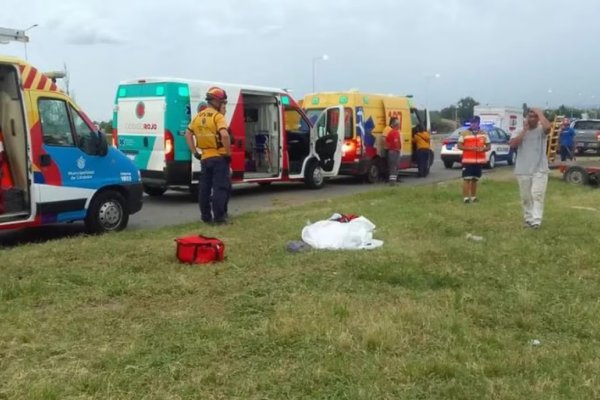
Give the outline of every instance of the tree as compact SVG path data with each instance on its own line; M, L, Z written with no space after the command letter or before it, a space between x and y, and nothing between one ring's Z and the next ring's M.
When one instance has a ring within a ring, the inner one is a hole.
M457 112L457 107L454 105L452 105L443 109L442 109L440 113L442 118L450 120L455 120Z
M481 104L471 97L466 97L459 100L457 104L457 116L459 120L464 122L470 120L473 116L474 107Z

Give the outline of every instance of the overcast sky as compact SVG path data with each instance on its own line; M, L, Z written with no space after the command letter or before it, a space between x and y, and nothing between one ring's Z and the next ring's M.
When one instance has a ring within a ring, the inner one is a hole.
M316 62L316 90L344 90L353 88L373 92L415 95L420 103L428 103L432 109L444 107L469 94L483 104L520 106L524 103L557 106L561 104L587 105L600 103L600 0L594 0L378 0L358 1L336 0L151 0L2 0L4 10L0 16L0 27L24 29L33 24L40 25L28 32L31 41L27 46L29 61L44 71L61 69L66 62L77 101L96 120L110 119L117 85L121 80L146 76L169 76L290 88L297 99L312 90L312 59L327 53L329 60ZM0 45L0 53L25 58L24 44Z

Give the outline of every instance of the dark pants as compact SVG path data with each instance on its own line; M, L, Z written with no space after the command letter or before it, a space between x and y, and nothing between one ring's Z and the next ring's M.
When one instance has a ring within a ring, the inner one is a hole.
M400 151L396 150L388 150L387 153L389 180L391 182L396 182L398 179L398 165L400 157Z
M420 149L416 151L416 157L418 169L418 177L427 177L429 173L429 161L430 153L428 149Z
M572 148L573 147L562 145L560 147L560 153L561 161L566 161L567 159L572 160L573 158L573 152Z
M227 209L230 193L231 184L229 170L229 164L225 158L221 157L212 157L202 161L202 170L200 176L200 184L199 203L202 221L207 222L224 222L226 218Z

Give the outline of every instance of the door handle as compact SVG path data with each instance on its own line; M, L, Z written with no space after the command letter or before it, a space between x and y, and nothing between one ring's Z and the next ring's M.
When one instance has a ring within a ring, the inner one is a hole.
M46 167L51 165L51 156L48 154L44 154L40 155L40 166L42 167Z
M148 147L149 144L148 137L144 137L143 140L144 146L147 147Z

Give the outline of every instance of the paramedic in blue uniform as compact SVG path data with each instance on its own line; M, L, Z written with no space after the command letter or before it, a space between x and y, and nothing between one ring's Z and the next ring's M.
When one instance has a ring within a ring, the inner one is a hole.
M230 173L231 151L230 139L224 114L227 101L227 94L222 88L212 87L207 91L206 100L208 107L199 112L190 123L186 133L186 140L189 148L195 158L201 160L201 169L199 189L199 203L202 221L206 223L213 223L222 224L227 223L227 208L231 183Z

